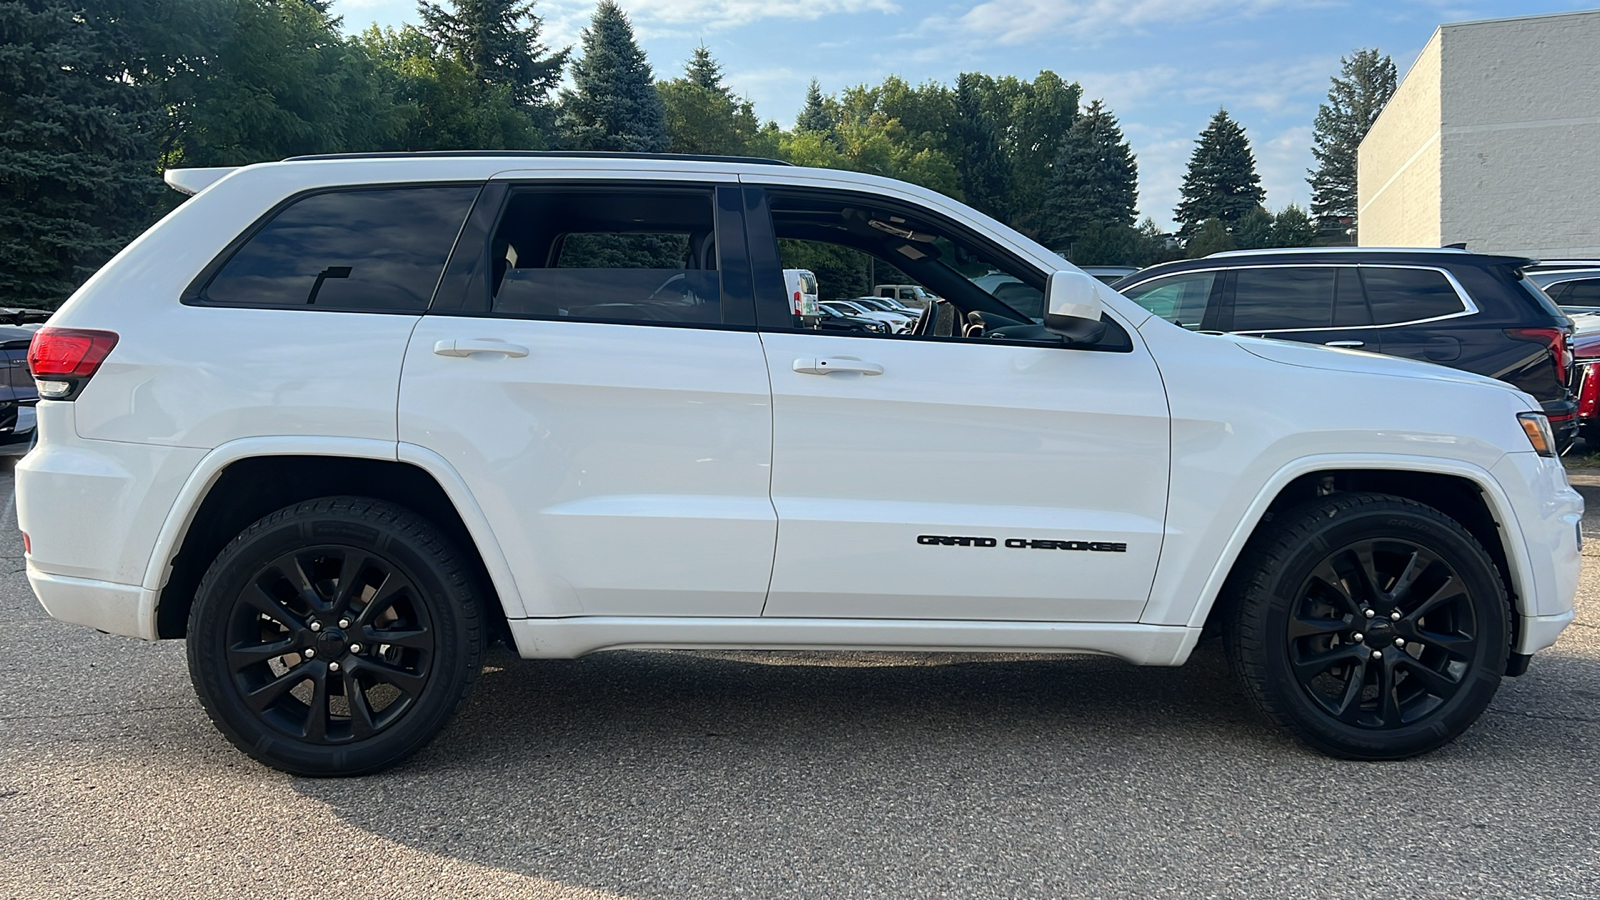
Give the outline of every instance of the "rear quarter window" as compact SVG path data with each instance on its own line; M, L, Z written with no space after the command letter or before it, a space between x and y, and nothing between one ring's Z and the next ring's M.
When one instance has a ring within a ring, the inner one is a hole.
M423 311L429 303L454 241L479 189L477 185L344 190L313 194L291 202L246 240L209 280L198 300L227 305L368 311Z
M1390 325L1438 318L1463 312L1467 308L1446 275L1438 270L1390 268L1362 266L1360 270L1375 325Z

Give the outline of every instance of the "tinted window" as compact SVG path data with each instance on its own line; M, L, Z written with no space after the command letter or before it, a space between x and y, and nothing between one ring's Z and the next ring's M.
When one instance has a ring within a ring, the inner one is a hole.
M634 188L627 191L572 188L524 189L513 195L492 240L492 310L497 313L538 318L560 318L638 323L722 323L712 192L708 190Z
M205 288L204 299L220 303L354 310L422 310L427 306L463 221L479 189L476 185L340 191L307 196L282 210L231 257Z
M1124 290L1124 295L1157 316L1191 329L1201 327L1216 276L1216 272L1195 272L1161 278Z
M1359 270L1354 267L1342 267L1336 270L1336 293L1333 323L1335 327L1359 326L1372 324L1371 316L1365 300Z
M1331 327L1333 320L1333 303L1335 291L1335 269L1328 267L1284 267L1280 268L1247 268L1237 270L1234 292L1232 331L1251 331Z
M1431 270L1371 267L1363 266L1360 271L1375 324L1384 325L1429 319L1461 312L1466 308L1443 272Z
M1568 282L1562 301L1573 305L1590 306L1600 306L1600 278Z

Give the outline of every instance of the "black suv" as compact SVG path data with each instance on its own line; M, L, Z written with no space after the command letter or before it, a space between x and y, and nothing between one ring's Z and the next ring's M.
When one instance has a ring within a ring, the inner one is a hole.
M1113 287L1148 310L1186 328L1318 343L1433 362L1503 380L1539 399L1564 448L1576 437L1576 403L1569 391L1572 322L1523 272L1534 260L1449 249L1351 247L1226 252L1147 268L1118 281Z

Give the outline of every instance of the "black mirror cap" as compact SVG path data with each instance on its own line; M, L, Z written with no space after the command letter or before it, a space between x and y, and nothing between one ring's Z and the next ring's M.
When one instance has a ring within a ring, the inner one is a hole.
M1068 346L1098 343L1107 330L1107 324L1103 319L1097 320L1050 314L1044 316L1044 325L1046 329L1061 336Z

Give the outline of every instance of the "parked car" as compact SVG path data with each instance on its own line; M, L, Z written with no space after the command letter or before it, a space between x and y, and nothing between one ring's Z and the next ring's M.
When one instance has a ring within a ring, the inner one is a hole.
M839 314L870 319L881 322L888 326L893 334L903 333L911 326L912 320L906 316L898 313L891 313L869 308L853 301L841 300L826 301L821 305L830 307Z
M1600 314L1600 260L1562 260L1542 261L1523 270L1527 279L1540 286L1562 310L1573 316Z
M1189 329L1253 335L1406 357L1501 379L1539 399L1564 449L1577 436L1576 404L1570 389L1572 321L1531 281L1521 275L1531 260L1452 249L1333 247L1308 249L1233 251L1150 267L1117 283L1115 289L1157 315Z
M873 287L872 293L878 297L895 299L909 307L921 310L927 309L932 303L940 298L920 285L914 284L878 284Z
M1107 284L1114 284L1122 279L1139 272L1139 267L1133 266L1082 266L1081 270Z
M905 319L907 331L914 326L917 320L921 318L922 312L918 310L907 309L888 298L861 297L852 299L848 302L868 309L900 316Z
M883 322L859 316L845 315L825 304L819 304L818 329L829 331L854 332L876 334L887 334L891 332L890 326Z
M1394 759L1432 750L1458 736L1574 617L1583 500L1569 485L1536 399L1502 381L1409 360L1175 328L1016 232L934 191L870 175L731 159L511 152L314 157L228 169L167 170L168 182L193 194L86 282L33 339L28 360L39 391L39 443L17 464L15 499L30 585L52 616L119 635L186 639L189 674L206 714L243 753L291 773L345 776L389 767L435 737L471 689L491 638L525 657L567 658L614 648L749 648L1096 653L1148 665L1182 665L1205 632L1219 633L1246 690L1263 712L1308 745L1342 758ZM785 291L779 242L804 239L891 263L944 298L918 335L832 333L804 327ZM987 266L1044 297L1042 322L1030 321L964 274ZM1357 800L1370 769L1349 776Z
M792 303L792 313L800 318L805 325L816 325L820 314L818 307L818 285L816 277L811 271L804 269L783 269L786 287Z
M35 434L37 390L27 367L28 349L34 334L38 329L38 325L16 326L0 326L0 367L4 368L0 380L0 456L16 456L25 453L31 444Z

